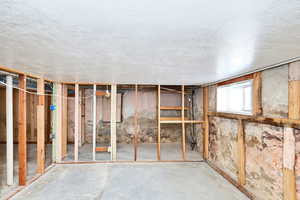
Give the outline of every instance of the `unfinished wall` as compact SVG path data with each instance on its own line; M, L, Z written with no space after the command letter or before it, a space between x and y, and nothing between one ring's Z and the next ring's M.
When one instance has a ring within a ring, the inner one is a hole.
M36 108L38 100L38 97L34 94L29 94L28 92L27 97L27 102L26 106L27 112L27 142L32 143L36 143L37 135L37 127ZM0 88L0 142L6 142L6 89L4 88ZM13 93L13 128L14 142L18 142L18 90L14 88ZM48 118L47 112L45 112L45 116L46 126L47 128L47 121L49 117ZM48 102L48 98L45 98L45 103L47 109L49 106ZM45 131L45 134L49 134L48 131ZM46 136L46 139L48 139L48 136Z
M283 199L283 174L282 170L283 138L283 128L274 126L256 123L246 123L245 121L244 126L246 155L246 183L244 186L250 193L254 194L255 199L262 200L276 200ZM237 135L238 125L237 120L218 117L209 117L210 132L209 157L209 161L223 171L238 183L238 167L237 162L238 154ZM288 66L285 65L278 68L262 71L262 98L263 116L270 117L278 117L287 118L288 114ZM216 86L209 86L209 111L215 111L216 99ZM300 149L299 146L297 155L299 155Z

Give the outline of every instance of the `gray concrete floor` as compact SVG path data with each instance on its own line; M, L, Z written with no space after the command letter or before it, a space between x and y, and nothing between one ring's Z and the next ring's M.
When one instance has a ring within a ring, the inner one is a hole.
M105 164L100 163L96 164L65 164L57 165L39 179L16 195L13 199L18 200L38 200L42 199L51 200L61 199L66 200L88 200L92 199L111 200L180 200L188 199L189 200L248 200L248 198L214 171L205 162L199 162L195 163L141 163L127 164L123 163Z
M9 187L6 183L6 144L0 144L0 198L12 191L16 189L18 186L18 167L19 169L18 160L18 144L14 144L14 185L10 186ZM36 174L36 165L37 167L36 160L36 144L27 144L27 180L29 180L35 176ZM46 150L46 167L50 165L52 162L52 157L51 159L52 151L52 145L48 143Z
M161 143L161 160L182 160L181 144L175 143ZM137 160L150 160L154 161L157 160L157 144L139 144L137 152ZM133 144L117 144L117 160L122 161L130 161L134 160L134 148ZM92 161L92 144L87 144L87 143L80 147L79 148L79 161ZM186 145L186 160L198 161L202 160L200 153L196 151L192 151L188 145ZM110 153L106 152L96 152L96 161L110 161ZM74 161L74 145L69 143L68 148L68 155L62 160L67 161ZM106 146L104 145L97 145L100 146Z

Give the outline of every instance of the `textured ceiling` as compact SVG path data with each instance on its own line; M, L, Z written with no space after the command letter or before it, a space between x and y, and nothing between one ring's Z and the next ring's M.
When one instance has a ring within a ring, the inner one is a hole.
M0 65L43 76L50 79L61 81L103 82L116 83L173 84L198 84L216 81L283 61L300 56L300 0L228 0L224 1L214 0L86 0L79 1L72 0L0 0Z

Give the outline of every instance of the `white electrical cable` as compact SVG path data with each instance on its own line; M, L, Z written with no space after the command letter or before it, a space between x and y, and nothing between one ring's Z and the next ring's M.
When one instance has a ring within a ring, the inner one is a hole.
M53 96L60 97L61 97L65 99L72 99L74 98L68 97L67 97L59 95L50 94L44 93L35 92L31 92L21 88L16 87L12 85L9 85L4 82L0 81L0 84L5 85L5 86L14 88L29 94L37 95L42 96L50 96L55 97ZM91 98L95 95L89 95L91 96L82 97L80 98L86 99Z

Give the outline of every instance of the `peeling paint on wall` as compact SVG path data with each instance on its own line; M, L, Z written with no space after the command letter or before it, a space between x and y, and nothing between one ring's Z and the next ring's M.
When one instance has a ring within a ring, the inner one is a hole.
M283 198L283 192L282 181L283 175L282 171L283 139L283 128L269 125L253 123L246 123L245 126L246 162L246 183L245 188L251 193L255 194L256 199L263 200L279 200Z

